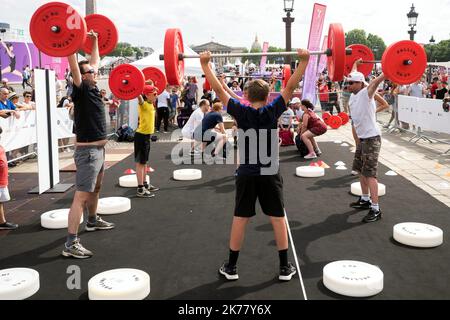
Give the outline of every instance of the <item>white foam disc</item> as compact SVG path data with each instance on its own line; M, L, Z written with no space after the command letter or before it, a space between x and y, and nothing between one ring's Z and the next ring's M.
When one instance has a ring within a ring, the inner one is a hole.
M350 145L346 143L341 144L342 147L349 147Z
M340 161L338 162L337 162L333 165L338 166L345 166L346 164L344 162Z
M383 282L384 276L382 271L376 266L362 262L354 261L336 261L325 266L323 270L323 284L330 290L341 295L352 297L368 297L373 296L379 293L383 290Z
M354 195L358 196L362 196L362 192L360 182L356 182L351 185L351 193ZM378 183L378 196L380 197L386 195L386 187L384 184ZM369 194L370 196L370 192L369 190Z
M398 176L398 174L394 171L390 170L392 171L385 172L387 173L384 175L389 176Z
M58 210L54 210L46 212L41 215L41 226L47 229L63 229L68 227L68 218L70 209L56 209ZM83 223L83 214L80 219L80 224Z
M136 174L132 175L126 175L119 178L119 184L121 187L130 188L137 188L138 186L137 178ZM146 175L146 180L149 184L150 180L150 179L148 175Z
M90 300L144 300L150 293L150 276L145 272L140 270L123 268L124 269L116 269L103 272L96 275L88 281L88 295Z
M413 223L410 222L406 223L402 223L398 224L393 227L393 237L396 241L405 245L422 248L431 248L439 246L443 244L443 230L437 227L431 225L420 223Z
M338 170L339 170L343 171L348 170L346 166L339 166L335 169Z
M97 212L98 214L107 215L111 215L123 213L128 211L131 210L131 202L129 198L121 197L110 197L106 198L103 198L99 199L98 204Z
M39 290L40 286L39 273L33 269L23 268L12 268L8 269L0 270L0 300L23 300L28 298L34 295Z
M173 171L173 176L174 180L183 181L200 180L202 177L202 171L197 169L180 169L182 170L177 170Z
M323 177L325 174L325 169L320 167L302 166L304 167L298 167L296 170L296 175L299 177L310 178Z

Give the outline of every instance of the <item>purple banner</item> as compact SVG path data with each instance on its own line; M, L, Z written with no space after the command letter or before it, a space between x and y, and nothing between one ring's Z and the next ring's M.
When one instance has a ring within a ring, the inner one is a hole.
M317 72L319 74L321 74L324 70L327 64L328 58L326 55L322 55L320 59L320 60ZM327 34L324 38L321 51L326 51L328 48L328 38Z
M260 72L263 73L265 72L265 69L267 61L267 56L262 56L260 66ZM268 42L264 42L263 44L263 48L262 52L265 53L267 53L269 48L269 44Z
M67 58L51 57L41 53L41 61L39 61L39 51L33 43L1 41L0 44L0 65L2 73L2 78L6 78L11 82L22 82L22 71L27 65L31 69L40 67L46 69L51 69L55 71L60 80L64 79L65 70L69 67Z
M326 5L314 4L308 46L308 50L313 51L319 51L320 49L323 28L325 17L326 9ZM305 75L303 83L303 94L302 98L310 100L315 106L317 101L316 90L316 85L318 62L318 55L314 55L310 57L308 66Z

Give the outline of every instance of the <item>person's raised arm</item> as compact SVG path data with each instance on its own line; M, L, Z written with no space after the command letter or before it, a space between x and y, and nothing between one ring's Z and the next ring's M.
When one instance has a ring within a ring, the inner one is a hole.
M304 49L299 49L298 52L298 57L300 58L300 62L297 68L289 80L285 88L282 93L282 96L286 104L291 100L294 91L298 85L305 72L306 69L309 62L310 55L308 50Z
M240 100L243 98L239 96L232 90L231 90L225 82L225 78L224 75L221 75L219 81L221 82L222 86L222 87L231 97L235 99Z
M138 104L141 105L144 103L144 100L141 94L140 96L139 94L138 99Z
M211 55L212 54L208 51L200 53L200 63L206 78L211 85L212 89L214 90L224 106L228 105L229 99L230 99L230 95L224 90L220 82L217 78L210 65Z
M92 49L90 59L90 65L94 68L97 73L98 71L98 70L100 62L100 58L98 44L98 34L96 33L92 30L89 31L88 36L92 41Z
M73 83L76 87L80 87L82 81L81 77L81 73L79 68L76 54L71 54L73 55L68 56L68 60L70 69L72 74Z
M357 69L360 64L361 64L363 60L364 59L360 58L356 60L355 60L354 64L353 64L351 72L356 72L359 70Z
M368 94L370 99L374 98L375 95L379 86L385 79L384 73L380 73L382 74L376 78L369 84L368 89Z

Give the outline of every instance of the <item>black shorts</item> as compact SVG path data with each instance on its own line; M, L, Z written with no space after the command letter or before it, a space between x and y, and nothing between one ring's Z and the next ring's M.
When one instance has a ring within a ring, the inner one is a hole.
M249 218L256 215L256 200L258 199L264 214L273 217L284 217L283 182L283 177L279 173L275 175L265 176L236 176L236 198L235 215L236 217Z
M149 160L150 146L150 140L151 134L147 135L136 132L135 131L134 142L134 148L135 162L141 164L147 164L148 160Z

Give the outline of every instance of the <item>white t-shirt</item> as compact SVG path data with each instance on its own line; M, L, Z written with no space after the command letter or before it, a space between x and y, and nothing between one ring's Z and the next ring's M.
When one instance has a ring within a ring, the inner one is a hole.
M284 112L283 112L280 118L280 123L285 126L289 125L291 119L294 118L295 115L293 110L289 108Z
M170 94L165 90L158 96L158 100L157 107L159 108L164 107L168 107L168 101L166 100L170 99Z
M204 114L201 108L197 108L191 115L182 130L182 136L188 139L192 139L195 128L199 125L201 125L202 121L204 117Z
M423 98L424 97L423 92L424 88L422 84L418 83L420 84L411 84L410 87L410 96L419 98Z
M377 124L376 119L376 104L374 99L369 99L367 87L359 91L356 95L352 94L349 101L349 106L352 120L358 137L362 139L369 138L377 136L381 136L381 132Z

